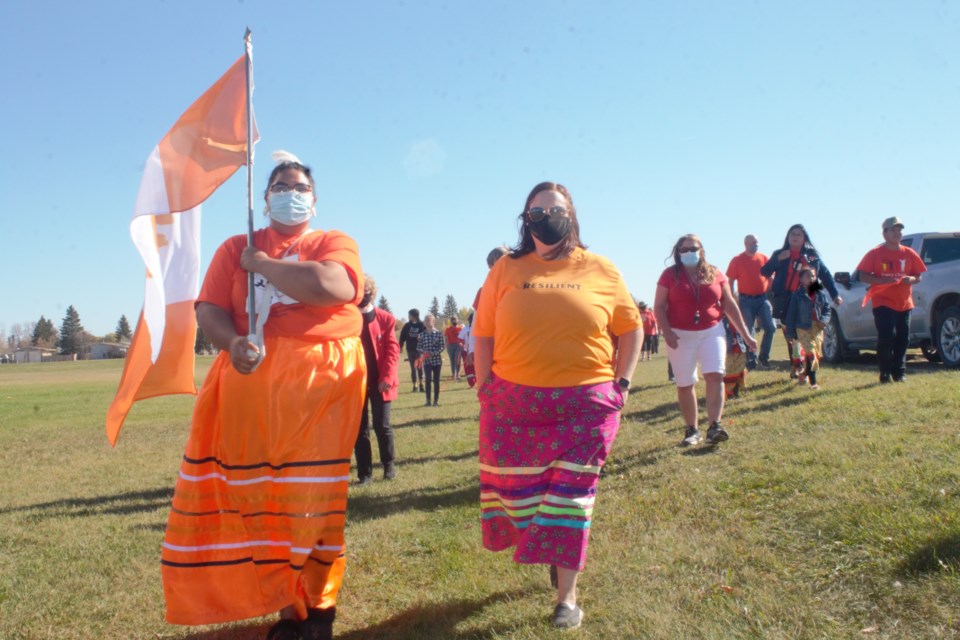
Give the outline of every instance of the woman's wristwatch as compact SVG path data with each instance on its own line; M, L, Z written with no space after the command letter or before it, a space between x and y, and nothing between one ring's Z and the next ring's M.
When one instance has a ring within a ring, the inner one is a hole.
M624 377L622 377L617 380L617 385L624 391L629 391L631 385L631 381Z

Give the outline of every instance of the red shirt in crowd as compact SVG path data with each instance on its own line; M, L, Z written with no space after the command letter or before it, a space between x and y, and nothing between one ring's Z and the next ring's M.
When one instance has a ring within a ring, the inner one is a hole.
M671 328L692 331L698 331L708 329L719 323L723 314L721 305L722 293L722 285L728 281L725 275L716 269L716 276L711 284L701 284L695 287L694 281L683 268L668 267L662 274L658 281L658 285L668 289L667 308L667 316ZM695 321L699 310L699 322Z

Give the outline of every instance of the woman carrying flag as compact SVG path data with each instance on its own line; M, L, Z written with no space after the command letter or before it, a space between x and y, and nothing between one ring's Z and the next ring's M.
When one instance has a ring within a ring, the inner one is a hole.
M344 525L350 462L364 399L365 363L359 335L363 321L357 306L364 291L356 242L338 231L313 231L308 227L317 201L310 169L288 154L283 154L270 176L265 196L269 226L254 232L254 246L248 246L245 234L229 238L215 253L196 304L197 320L206 337L221 350L199 393L173 499L162 549L162 570L168 622L193 625L225 622L280 612L281 619L266 636L274 640L331 638L336 601L345 566ZM258 323L263 328L263 352L247 338L247 280L254 273Z

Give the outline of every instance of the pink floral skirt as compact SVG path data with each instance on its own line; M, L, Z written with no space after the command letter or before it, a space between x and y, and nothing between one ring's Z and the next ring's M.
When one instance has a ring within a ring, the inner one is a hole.
M624 399L620 389L613 381L576 387L548 388L519 385L494 377L480 389L480 436L479 451L483 546L493 552L515 546L514 561L526 564L551 564L574 570L583 570L600 470L608 455L619 428Z

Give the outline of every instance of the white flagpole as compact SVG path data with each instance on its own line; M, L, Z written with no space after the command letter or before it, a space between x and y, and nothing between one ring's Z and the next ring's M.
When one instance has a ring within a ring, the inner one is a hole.
M247 138L246 152L247 176L248 228L247 237L249 247L254 245L254 224L252 183L253 163L253 150L252 131L253 127L252 104L252 57L251 30L247 28L244 36L245 48L246 94ZM247 304L248 318L248 332L251 336L255 334L256 313L254 289L254 272L248 272L248 300Z

